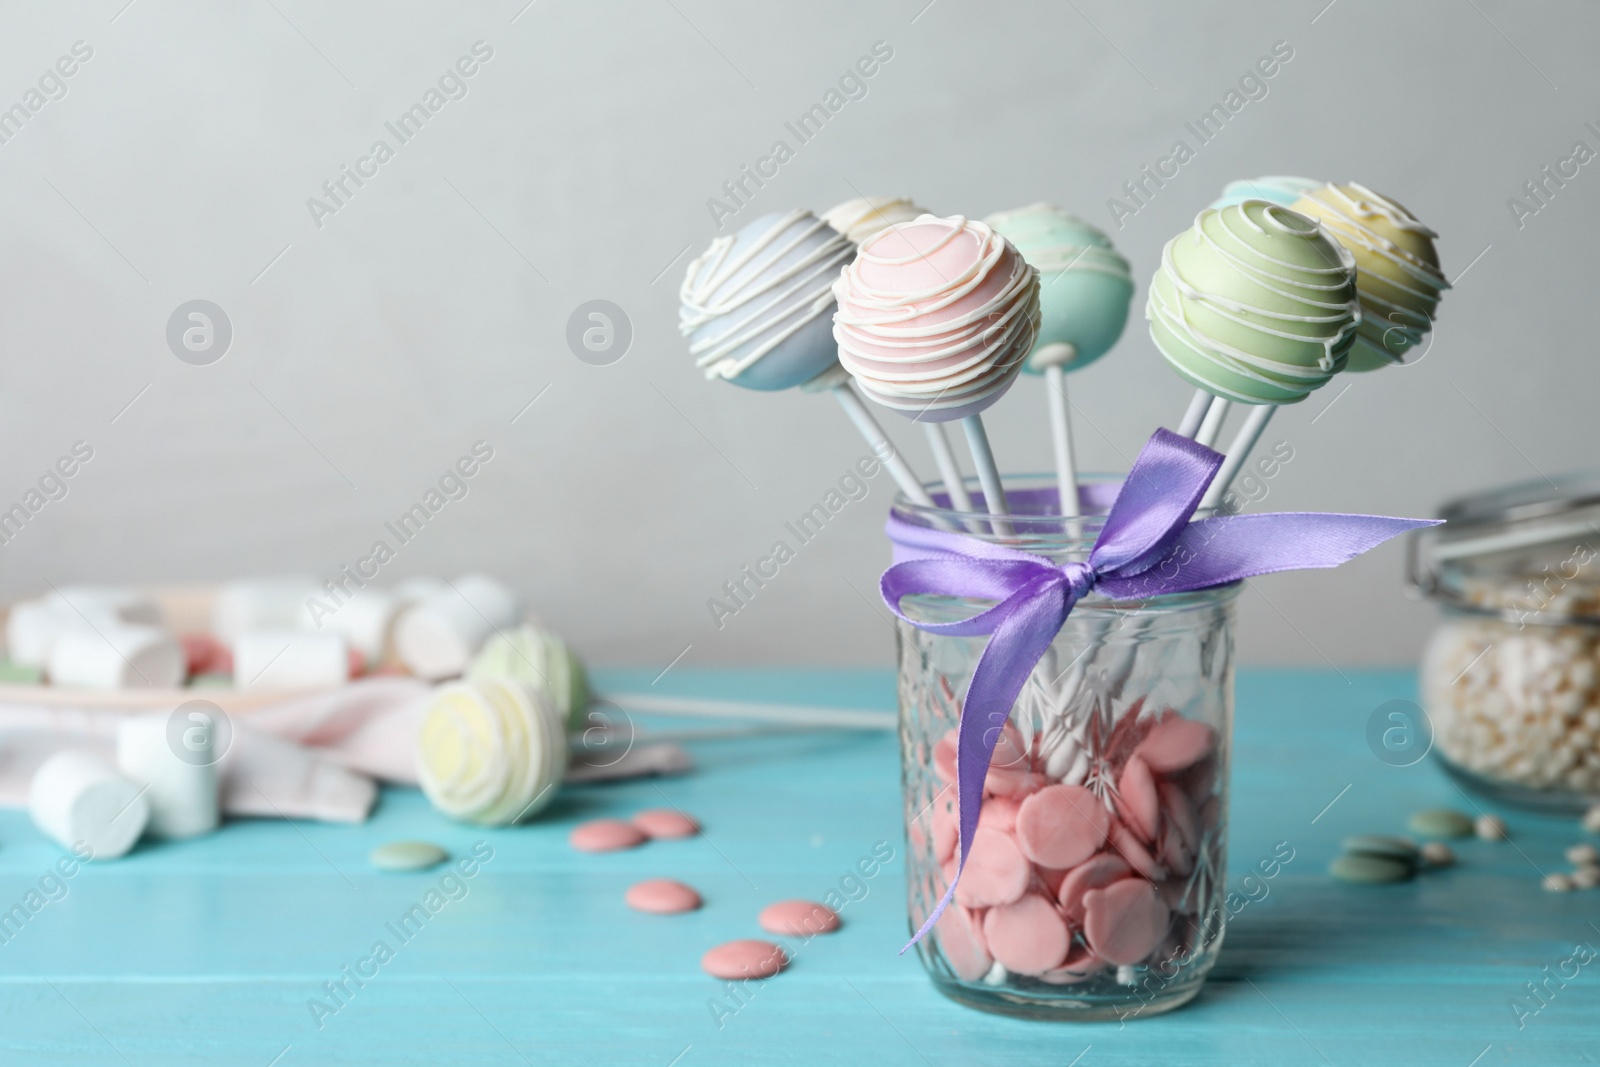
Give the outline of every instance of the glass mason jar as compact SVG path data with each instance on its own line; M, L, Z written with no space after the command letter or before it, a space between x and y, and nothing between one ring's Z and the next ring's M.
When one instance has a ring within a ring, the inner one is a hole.
M1478 791L1512 803L1550 811L1578 812L1600 799L1600 564L1600 479L1563 478L1498 489L1447 503L1440 512L1447 525L1412 539L1412 583L1443 607L1443 617L1426 648L1421 669L1421 693L1432 731L1434 753L1451 773Z
M1214 963L1223 937L1228 764L1233 702L1233 585L1133 602L1113 602L1093 593L1079 601L1022 690L996 748L972 851L951 906L916 948L937 989L958 1002L986 1010L1045 1019L1123 1019L1171 1010L1194 998ZM948 888L957 855L955 740L961 701L988 638L936 636L900 621L898 681L911 931L918 929ZM1061 518L1047 478L1006 478L1012 516L998 535L989 519L896 501L894 514L905 522L967 533L1063 563L1086 560L1104 517ZM901 610L918 621L941 622L972 616L989 604L954 597L914 596L902 600Z

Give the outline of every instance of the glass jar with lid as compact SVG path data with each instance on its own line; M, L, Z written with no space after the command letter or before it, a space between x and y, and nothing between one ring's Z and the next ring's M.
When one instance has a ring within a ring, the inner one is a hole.
M1433 751L1453 774L1478 790L1508 801L1551 810L1579 811L1600 798L1600 475L1589 474L1506 487L1450 501L1439 512L1447 524L1419 534L1412 543L1411 580L1422 593L1442 606L1444 616L1428 645L1421 668L1421 693L1433 732Z

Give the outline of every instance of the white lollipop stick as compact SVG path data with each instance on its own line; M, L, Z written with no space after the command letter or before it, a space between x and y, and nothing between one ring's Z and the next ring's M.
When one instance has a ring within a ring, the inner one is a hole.
M981 416L976 414L964 417L961 421L984 495L988 514L1000 516L1009 516L1010 512L999 473L990 446ZM1013 531L1010 523L996 521L993 525L996 533L1009 536Z
M1254 407L1229 446L1221 467L1202 501L1201 507L1217 507L1220 503L1277 409L1277 405L1260 405Z
M1035 364L1044 368L1057 478L1060 513L1065 517L1080 516L1076 470L1071 438L1070 413L1065 381L1065 365L1076 358L1076 347L1070 344L1058 343L1045 346L1032 356Z
M953 508L963 512L971 512L973 508L972 500L965 487L962 474L945 433L943 423L923 423L925 434L939 470L940 476Z
M869 411L850 383L845 381L830 390L907 498L917 505L930 508L936 506L920 482Z
M1212 395L1202 389L1197 389L1176 431L1179 436L1194 439L1210 406Z
M1231 407L1231 402L1217 396L1211 402L1199 430L1193 440L1207 447L1213 447L1220 433Z

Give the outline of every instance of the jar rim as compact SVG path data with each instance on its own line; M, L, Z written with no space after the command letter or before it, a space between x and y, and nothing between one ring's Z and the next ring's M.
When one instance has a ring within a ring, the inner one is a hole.
M1060 514L1056 474L1030 472L1001 475L1011 513L1003 516L986 511L964 511L949 506L943 481L924 482L924 489L936 503L931 507L911 501L903 492L896 495L890 509L894 516L919 527L956 531L985 542L1041 556L1058 563L1086 561L1101 531L1124 475L1101 472L1081 472L1078 479L1086 513L1072 518ZM1234 598L1242 588L1243 580L1198 590L1117 601L1092 592L1080 602L1086 609L1111 611L1120 614L1153 610L1172 611ZM974 501L984 497L977 477L969 476L962 480ZM1196 509L1196 518L1209 517L1216 509Z

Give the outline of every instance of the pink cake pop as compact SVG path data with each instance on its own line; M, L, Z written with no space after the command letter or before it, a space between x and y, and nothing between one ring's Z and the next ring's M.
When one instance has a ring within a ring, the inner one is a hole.
M869 398L916 421L963 421L990 512L1002 515L1009 513L979 413L997 401L1013 383L1037 337L1040 322L1038 274L1009 243L986 225L957 216L944 219L927 216L890 227L866 242L835 283L834 333L841 363Z

